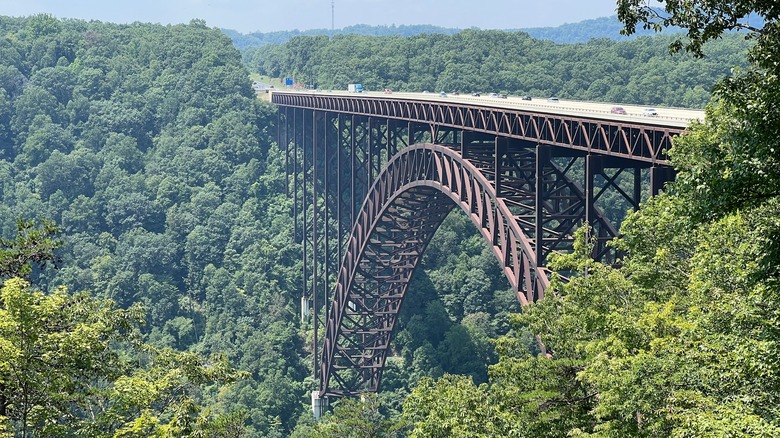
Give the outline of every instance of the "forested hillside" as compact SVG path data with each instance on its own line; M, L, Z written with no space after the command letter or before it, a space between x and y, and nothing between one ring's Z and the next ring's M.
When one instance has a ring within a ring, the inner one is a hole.
M290 202L285 195L283 158L274 142L275 109L254 96L241 56L228 37L198 21L178 26L89 22L41 16L0 19L0 201L0 278L5 282L0 303L0 435L13 428L17 436L153 436L243 436L247 437L436 436L657 436L726 432L774 436L778 434L777 286L777 158L770 133L778 106L760 84L776 84L777 76L751 73L720 88L720 103L674 155L682 175L675 195L659 199L629 218L622 246L630 255L622 272L589 261L586 249L557 262L573 271L593 273L566 284L556 283L548 299L519 318L520 309L492 254L466 218L453 213L434 237L405 301L379 396L338 402L333 413L314 425L308 407L311 376L310 323L299 321L301 250L292 237ZM705 47L705 60L667 53L673 37L640 38L625 42L597 40L571 46L536 41L522 33L469 30L452 35L300 37L251 52L244 59L253 70L275 77L292 76L324 88L341 88L358 80L370 89L487 91L703 107L715 82L746 61L747 42L730 35ZM36 373L18 373L20 339L44 350L51 363L27 363ZM38 389L23 404L14 382L21 375ZM16 222L19 217L51 220L62 228L58 234L50 223ZM550 354L541 356L532 334L541 334ZM37 327L32 337L19 337L19 327Z
M22 19L0 18L0 229L6 238L16 235L16 217L50 219L62 227L61 267L34 275L33 284L47 292L62 284L74 292L85 290L100 298L110 298L122 309L137 303L145 304L143 337L153 345L196 352L206 358L216 351L225 355L232 365L249 373L249 377L217 392L216 387L201 394L204 403L219 411L245 411L249 436L272 436L274 430L282 432L304 407L305 347L299 331L295 297L299 252L289 235L291 229L280 171L275 169L270 135L275 118L271 107L259 105L237 51L223 34L196 21L187 26L121 25L58 19L43 15Z
M522 32L466 30L453 35L432 34L407 37L372 37L356 35L343 35L332 37L297 37L282 45L269 45L244 51L244 61L250 70L274 77L291 76L298 82L322 89L346 89L347 83L362 83L366 90L381 90L387 88L400 91L495 92L542 97L555 96L568 99L688 107L703 107L709 99L712 86L718 79L726 76L736 66L745 66L748 43L739 35L728 35L707 47L704 60L680 53L671 57L667 48L674 36L643 37L619 42L606 39L595 39L583 44L561 45L534 39Z
M371 36L387 36L392 35L404 37L420 34L452 34L460 32L460 29L442 27L430 25L408 25L374 26L358 24L338 29L319 29L266 32L254 32L243 34L231 29L221 29L224 33L230 37L236 47L242 52L247 49L254 48L269 44L283 44L293 38L300 36L323 36L332 37L337 35L352 34Z
M623 28L623 24L614 16L584 20L574 23L566 23L559 26L551 27L541 27L521 29L534 38L546 40L561 44L585 43L594 38L604 38L619 41L631 39L640 36L651 36L656 33L651 30L647 30L641 29L637 32L631 35L624 35L620 32ZM667 29L667 33L677 33L681 31L680 29Z
M331 38L337 35L344 35L353 34L367 36L396 36L407 37L420 34L437 34L450 35L458 33L466 29L446 28L430 25L405 25L375 26L359 24L337 29L319 29L266 32L252 32L245 34L229 29L221 29L224 33L230 37L236 47L243 52L248 49L252 49L269 44L283 44L293 38L300 36L326 36ZM553 27L535 27L519 29L506 29L505 32L524 32L537 39L547 40L561 44L584 43L592 39L604 38L617 41L655 34L652 30L641 30L631 35L622 35L620 31L624 25L615 16L585 20L574 23L568 23ZM678 33L681 29L670 29L668 33Z

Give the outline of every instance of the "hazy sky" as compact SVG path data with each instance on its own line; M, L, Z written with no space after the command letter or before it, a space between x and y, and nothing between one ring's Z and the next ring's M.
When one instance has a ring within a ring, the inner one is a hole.
M340 28L357 24L381 25L426 24L455 28L508 29L554 26L586 19L614 15L616 0L307 0L252 1L248 0L0 0L0 15L21 16L45 12L61 18L93 19L121 23L138 21L160 23L186 23L195 18L204 19L209 26L233 29L243 33L298 29L331 28L331 1L335 4L335 27Z

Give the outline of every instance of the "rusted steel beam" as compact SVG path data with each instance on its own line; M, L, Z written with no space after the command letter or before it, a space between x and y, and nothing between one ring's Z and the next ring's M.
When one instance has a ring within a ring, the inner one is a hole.
M317 95L309 93L276 93L272 95L273 103L284 106L333 111L342 113L386 118L468 130L589 152L625 158L662 165L668 165L665 151L671 147L672 137L682 132L682 128L674 126L665 126L655 119L646 124L602 119L595 117L561 115L522 110L494 108L460 103L428 102L414 99L395 99Z

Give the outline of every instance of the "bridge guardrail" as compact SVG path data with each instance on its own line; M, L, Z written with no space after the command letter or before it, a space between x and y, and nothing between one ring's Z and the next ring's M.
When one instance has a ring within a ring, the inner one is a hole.
M653 121L670 121L690 123L694 121L702 121L704 117L704 111L682 108L653 106L649 105L644 107L662 108L661 110L701 112L700 117L682 117L659 114L658 116L645 116L640 112L631 112L624 115L612 113L608 110L566 105L567 103L586 104L596 104L608 106L641 107L641 105L627 104L617 104L571 100L563 100L555 104L547 103L545 98L535 98L535 100L518 102L514 100L520 98L511 96L507 99L495 97L479 97L468 95L449 95L445 97L441 97L434 93L429 94L406 92L396 92L391 94L375 91L365 91L361 93L348 93L350 97L370 96L376 98L394 98L420 100L427 100L438 103L445 103L449 101L462 104L479 103L489 107L494 105L498 108L512 108L522 110L532 110L537 109L554 114L561 114L557 110L563 110L574 113L583 114L607 115L616 120L624 120L629 121L639 119L646 123L653 124ZM275 90L275 92L308 93L312 94L333 95L346 93L340 90L336 91L310 90Z

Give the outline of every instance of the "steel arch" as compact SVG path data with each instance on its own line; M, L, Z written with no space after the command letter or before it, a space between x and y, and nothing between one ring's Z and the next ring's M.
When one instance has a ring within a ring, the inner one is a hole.
M412 275L435 231L452 208L460 206L490 245L521 304L526 305L544 290L549 282L546 270L536 264L535 242L527 237L503 199L497 196L492 182L476 167L452 148L434 144L414 144L394 155L374 182L354 224L339 272L327 323L320 367L320 381L319 396L344 396L366 391L377 391L397 315Z

